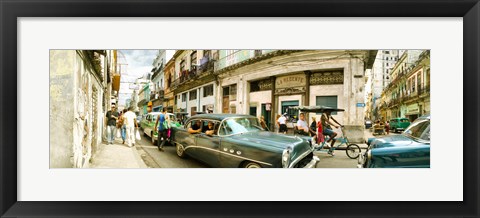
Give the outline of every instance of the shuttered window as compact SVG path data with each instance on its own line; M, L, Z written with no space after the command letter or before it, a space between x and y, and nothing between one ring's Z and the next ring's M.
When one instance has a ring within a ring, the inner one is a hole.
M316 96L316 105L319 106L324 106L336 108L338 107L337 100L338 102L337 96ZM337 114L337 112L333 112L330 114L335 115ZM321 114L320 112L319 114Z

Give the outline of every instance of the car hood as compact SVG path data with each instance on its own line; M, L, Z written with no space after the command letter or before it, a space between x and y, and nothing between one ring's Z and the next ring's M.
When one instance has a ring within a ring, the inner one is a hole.
M289 146L294 147L300 144L304 143L309 146L309 142L299 137L286 135L284 134L279 134L266 131L259 131L255 132L250 132L241 134L233 135L230 139L240 142L260 144L266 146L274 147L283 150Z
M370 144L370 148L375 148L394 147L398 147L407 146L417 142L410 138L406 136L402 135L395 135L393 136L388 136L374 139Z

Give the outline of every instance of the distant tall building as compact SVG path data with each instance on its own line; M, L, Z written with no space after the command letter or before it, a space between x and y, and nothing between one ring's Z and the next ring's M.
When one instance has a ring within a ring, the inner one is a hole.
M393 68L401 55L406 51L404 50L379 50L376 56L371 72L367 73L368 79L367 86L370 86L366 89L369 93L366 96L370 102L368 106L367 111L373 111L379 104L383 89L392 81L391 75ZM367 117L375 118L374 116L372 117L371 114L367 114Z

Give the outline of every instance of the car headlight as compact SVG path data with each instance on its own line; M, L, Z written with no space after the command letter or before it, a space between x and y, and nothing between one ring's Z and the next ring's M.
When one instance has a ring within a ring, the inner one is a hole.
M289 163L290 161L290 157L292 150L289 146L288 148L284 149L282 153L282 167L284 168L288 168Z
M366 154L367 157L366 158L367 160L371 160L371 149L367 151L367 156Z

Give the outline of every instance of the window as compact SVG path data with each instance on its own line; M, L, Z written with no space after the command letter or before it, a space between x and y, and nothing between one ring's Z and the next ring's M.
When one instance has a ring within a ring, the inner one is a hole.
M235 84L236 85L231 85L230 88L230 99L231 101L235 101L236 100L237 90L237 85Z
M211 50L204 50L203 57L205 57L210 58L211 54Z
M213 96L213 85L214 84L203 87L203 97Z
M189 94L189 100L196 100L197 98L197 90L192 90L194 91L190 91Z
M182 102L186 102L187 93L183 93L182 96Z
M338 107L337 100L338 102L337 96L317 96L316 99L316 105L319 106L323 106L336 108ZM330 114L335 115L337 114L337 112L333 112Z
M228 85L227 87L223 87L223 96L228 96L230 92L229 93L229 88L230 88Z
M182 73L185 69L185 60L182 60L180 63L180 70Z
M384 51L384 54L390 54L390 52L388 51Z
M192 52L190 56L191 60L191 65L197 65L197 52L195 51L193 52Z
M191 113L193 115L191 116L196 115L197 109L197 107L191 107Z

